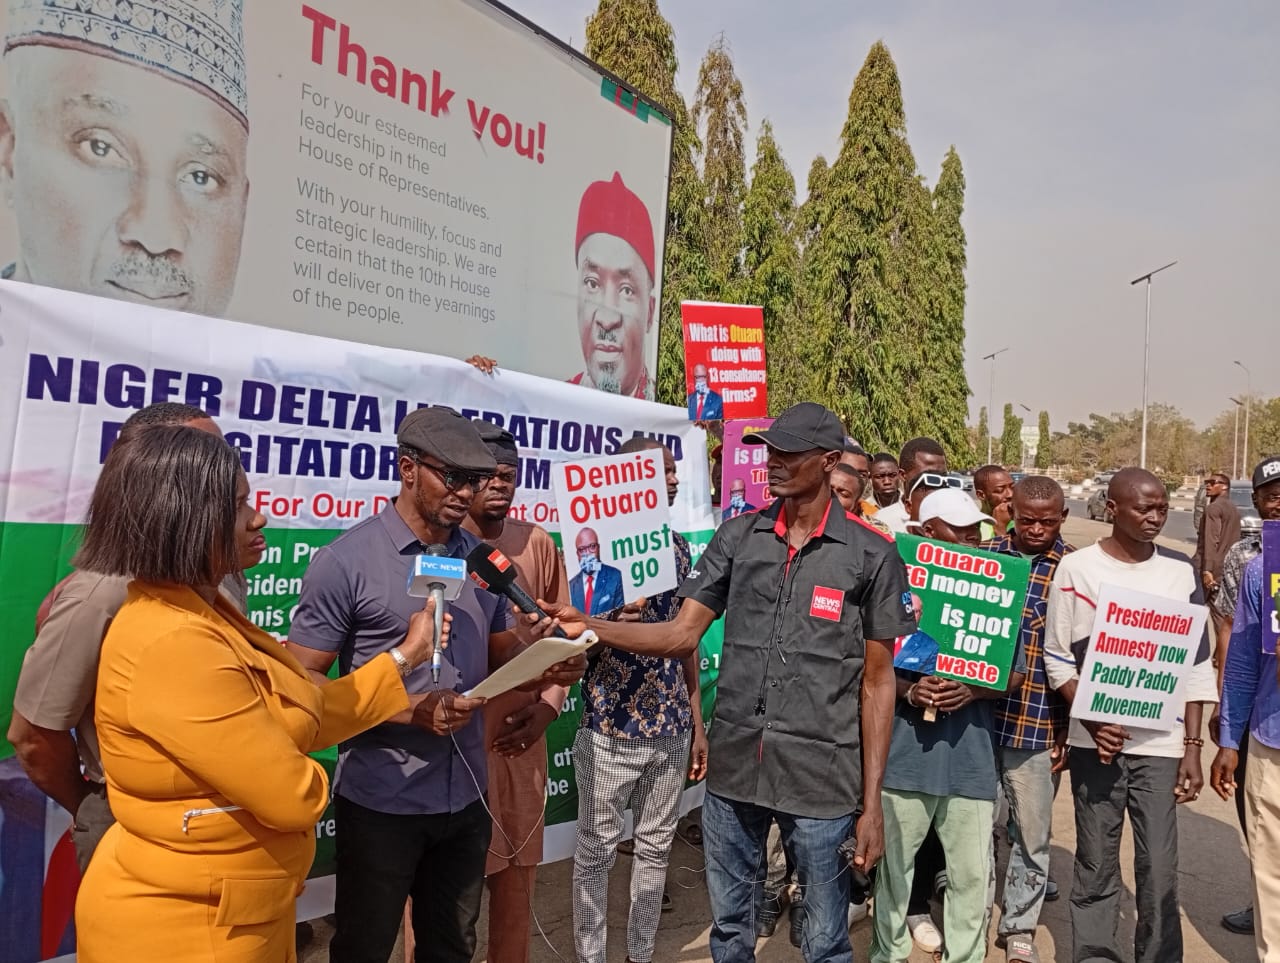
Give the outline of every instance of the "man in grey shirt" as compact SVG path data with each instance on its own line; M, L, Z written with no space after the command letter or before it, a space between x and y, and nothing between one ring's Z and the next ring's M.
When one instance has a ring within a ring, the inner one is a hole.
M334 782L336 818L336 930L330 946L331 963L385 963L392 952L406 899L411 896L417 959L463 963L473 958L492 820L485 807L487 768L480 700L463 695L523 648L506 601L467 582L448 605L452 628L438 683L424 664L405 677L411 709L342 744ZM484 489L496 471L496 460L473 424L448 408L423 408L408 415L398 427L400 494L382 513L359 523L316 553L305 575L287 646L322 684L335 659L344 675L397 644L422 601L406 594L415 556L438 544L453 558L464 558L481 542L461 527L476 493ZM582 674L586 660L578 659L555 667L532 687L573 684Z

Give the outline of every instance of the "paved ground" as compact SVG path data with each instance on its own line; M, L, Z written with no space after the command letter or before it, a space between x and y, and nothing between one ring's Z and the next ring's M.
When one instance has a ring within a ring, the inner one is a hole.
M1246 905L1249 899L1248 867L1235 822L1234 808L1207 791L1199 800L1180 810L1180 884L1187 963L1243 963L1255 959L1252 938L1234 935L1220 928L1220 915ZM663 963L708 963L708 904L702 873L703 853L678 838L672 856L669 885L676 906L663 917L654 960ZM1074 833L1070 795L1064 789L1055 800L1052 875L1062 888L1063 898L1046 906L1037 942L1043 961L1070 960L1069 900ZM569 888L571 865L568 861L541 867L534 908L547 938L534 937L532 948L533 963L574 960ZM610 896L610 961L624 961L629 858L620 856L613 872ZM1126 831L1124 846L1125 886L1120 941L1122 958L1130 961L1134 918L1131 835ZM794 963L801 960L800 952L789 944L784 924L775 937L760 943L757 951L759 963ZM1082 547L1105 533L1107 526L1072 518L1067 529L1067 537ZM323 921L316 921L317 943L302 954L302 963L325 963L328 954L321 947L329 932ZM872 924L866 920L852 929L856 960L865 960ZM481 944L477 959L484 960L488 910L481 921ZM987 961L1004 961L1003 952L993 948ZM1214 751L1207 745L1203 755L1206 772ZM909 963L924 963L929 958L917 951ZM1170 545L1188 551L1185 541L1170 539ZM1001 844L1001 864L1008 848Z

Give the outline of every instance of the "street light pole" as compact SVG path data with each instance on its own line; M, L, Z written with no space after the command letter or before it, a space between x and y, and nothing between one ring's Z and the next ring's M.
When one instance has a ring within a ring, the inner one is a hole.
M1245 469L1250 462L1249 436L1251 407L1251 373L1247 367L1237 360L1233 363L1246 372L1245 416L1245 425L1242 464L1242 476Z
M1146 469L1148 410L1149 368L1151 289L1152 276L1175 265L1177 261L1169 263L1131 281L1131 286L1146 282L1146 301L1144 347L1144 369L1142 403L1142 418L1140 456L1140 467Z
M999 355L1009 350L1007 346L984 356L982 360L987 360L991 362L989 391L987 453L986 463L991 465L993 456L992 447L992 433L994 416L995 359Z
M1244 473L1242 467L1237 474L1239 447L1239 432L1240 410L1243 404L1240 400L1230 396L1229 400L1235 404L1235 421L1233 447L1233 457L1232 472L1233 478L1242 477Z

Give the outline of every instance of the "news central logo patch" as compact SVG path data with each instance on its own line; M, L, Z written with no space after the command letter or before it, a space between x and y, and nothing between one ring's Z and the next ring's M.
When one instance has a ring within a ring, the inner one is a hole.
M823 618L832 621L839 621L842 614L844 599L844 593L837 589L820 586L815 586L812 597L810 613L811 617Z

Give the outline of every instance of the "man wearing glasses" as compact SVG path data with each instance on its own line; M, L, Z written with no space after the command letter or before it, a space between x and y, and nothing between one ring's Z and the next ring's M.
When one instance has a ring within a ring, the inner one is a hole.
M940 444L933 439L921 437L911 439L902 448L899 459L904 494L901 500L877 511L877 519L895 533L906 532L908 522L918 521L919 504L930 491L959 484L959 479L950 479L947 473L947 458Z
M1218 590L1226 554L1240 539L1240 518L1238 509L1230 498L1230 479L1226 474L1215 472L1206 480L1206 492L1208 501L1198 534L1197 549L1194 560L1207 598L1212 600ZM1210 611L1215 629L1215 638L1221 619L1215 608L1211 606Z
M484 803L487 775L481 700L462 695L523 649L506 602L468 582L450 605L451 633L438 683L424 664L405 677L411 707L397 717L342 744L334 784L336 816L336 929L328 957L335 963L385 963L393 949L406 898L413 896L412 924L417 944L432 947L432 960L465 962L473 959L491 822ZM464 558L480 541L461 527L476 495L488 486L498 464L474 425L450 408L423 408L408 415L398 428L400 493L387 509L353 527L316 553L304 577L287 647L322 683L335 658L344 674L394 646L421 602L405 591L415 557L434 544L454 558ZM554 667L532 686L570 685L581 677L586 661L580 658Z
M600 552L599 537L593 528L582 528L575 539L575 547L579 564L579 571L570 581L570 597L572 606L588 615L602 615L622 606L625 602L621 571L615 567L603 563L599 556Z

